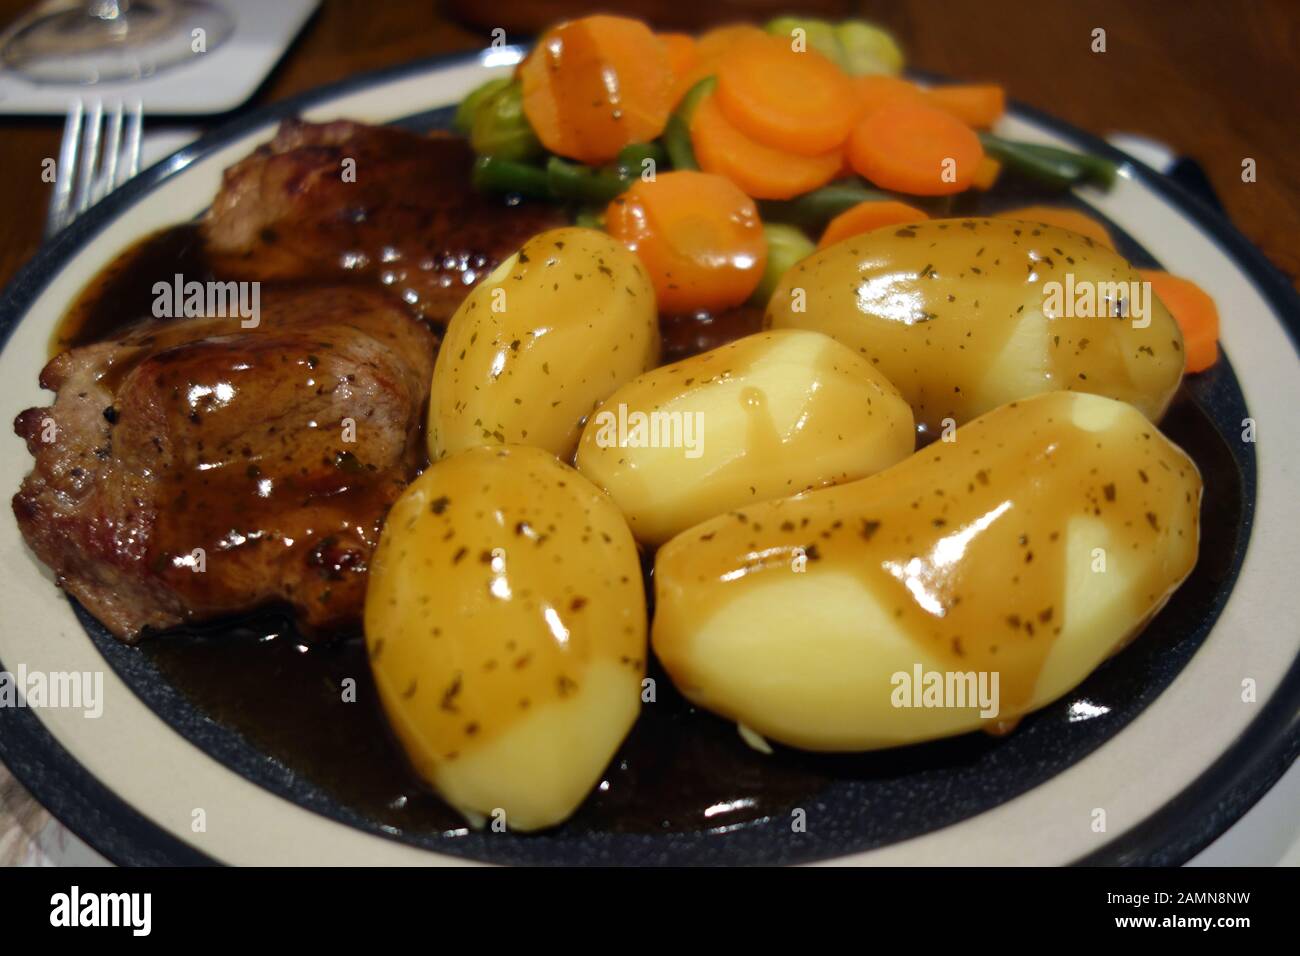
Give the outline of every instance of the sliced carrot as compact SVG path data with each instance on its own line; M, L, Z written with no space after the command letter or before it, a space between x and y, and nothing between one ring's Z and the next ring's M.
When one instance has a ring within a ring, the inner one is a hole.
M1041 223L1065 229L1090 238L1109 249L1114 250L1115 245L1105 226L1095 219L1077 210L1067 208L1036 205L1003 211L995 214L993 218L1011 219Z
M929 218L925 212L896 201L866 201L854 206L832 219L825 229L817 246L819 250L835 244L848 238L891 225L924 220Z
M842 146L858 117L857 99L851 82L838 66L811 48L797 53L786 39L768 36L746 40L718 62L716 96L724 116L744 134L759 143L797 155L818 156Z
M1002 163L985 153L979 164L972 184L974 188L984 191L991 189L996 183L1002 168Z
M851 78L857 98L861 118L885 106L903 103L922 103L926 102L924 91L913 83L892 75L882 74L872 74Z
M699 56L696 39L684 33L662 33L657 35L667 49L670 68L673 78L671 101L675 106L694 82L689 82L699 63Z
M715 75L720 60L744 41L767 36L764 30L752 24L744 23L738 23L720 26L707 31L698 37L695 42L696 62L680 83L680 89L684 92L706 77Z
M606 230L635 252L649 273L661 311L669 314L705 310L720 310L739 305L750 297L764 273L767 251L762 226L754 202L725 177L697 171L677 171L660 174L652 181L638 180L626 193L611 202L606 212Z
M715 61L730 52L743 42L757 38L764 38L768 34L761 28L751 23L731 23L712 28L700 35L697 40L697 51L701 62Z
M926 90L924 96L929 103L949 113L973 128L985 129L993 126L1004 113L1006 100L1005 91L999 86L991 84L974 85L953 85L937 87Z
M696 108L691 124L691 138L697 161L702 170L727 177L751 197L765 199L788 199L820 187L835 178L842 169L842 153L837 149L817 156L798 155L763 145L740 132L723 114L715 96L707 96Z
M1138 270L1142 279L1151 283L1152 290L1173 316L1183 335L1186 372L1193 373L1203 371L1215 364L1218 355L1219 315L1213 298L1192 281L1157 270Z
M664 130L672 105L673 75L667 46L640 21L598 14L561 24L546 32L520 69L525 115L541 141L549 151L593 165L609 161L627 144L653 140Z
M945 195L963 191L972 184L983 152L979 139L970 128L949 114L930 106L912 103L898 103L870 112L854 129L849 141L849 161L857 172L882 188L914 195Z

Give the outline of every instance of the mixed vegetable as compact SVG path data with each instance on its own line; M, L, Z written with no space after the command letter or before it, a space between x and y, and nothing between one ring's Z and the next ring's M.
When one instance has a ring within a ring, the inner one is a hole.
M940 215L951 197L968 190L989 190L1004 176L1019 177L1052 191L1088 182L1107 189L1115 180L1116 164L1103 157L1006 138L993 131L1006 110L1006 91L992 83L924 87L901 76L905 59L895 39L874 24L779 16L763 28L747 24L726 25L697 36L654 32L641 21L599 14L563 23L546 32L511 77L495 77L467 95L455 118L477 155L473 182L481 190L570 204L577 224L606 230L638 252L649 271L662 311L687 313L764 303L782 273L812 251L868 231ZM1110 246L1105 226L1077 211L1037 205L999 215L1060 225ZM1215 328L1198 299L1177 293L1181 286L1162 282L1202 338ZM1189 371L1212 365L1214 352L1188 351Z

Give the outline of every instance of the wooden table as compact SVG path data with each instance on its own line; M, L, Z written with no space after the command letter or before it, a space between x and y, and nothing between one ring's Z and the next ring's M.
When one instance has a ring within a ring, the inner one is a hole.
M1293 0L1182 0L1178 3L1134 3L1129 0L941 0L878 0L857 4L818 0L823 9L855 9L896 32L915 67L962 78L999 80L1016 98L1098 134L1119 130L1147 134L1202 162L1234 223L1295 281L1300 272L1300 146L1295 99L1300 88L1300 4ZM249 106L255 107L352 74L437 53L483 46L494 15L507 27L588 6L563 0L476 4L478 27L454 18L448 7L429 0L327 0L291 51ZM0 233L0 284L33 254L39 244L49 187L41 182L41 160L58 154L60 120L0 119L4 176L0 178L0 203L6 227ZM748 6L741 0L704 5L701 14L679 0L625 0L622 5L674 28L738 18ZM28 0L0 0L0 23L9 23L29 4ZM1257 182L1242 183L1241 164L1246 156L1257 160ZM1106 30L1107 52L1092 53L1092 30ZM756 0L759 18L785 2ZM590 4L608 10L619 2Z
M901 0L858 3L816 0L816 8L835 14L856 12L886 26L901 40L913 67L958 78L999 81L1015 98L1096 133L1137 132L1160 140L1203 165L1231 218L1295 282L1300 271L1300 147L1295 100L1300 83L1300 2L1289 0L1182 0L1178 4L1111 0ZM587 6L562 0L530 0L526 3L465 3L476 25L454 18L448 7L429 0L328 0L246 110L360 72L444 52L482 47L493 25L527 30ZM58 153L62 120L0 119L0 202L5 224L0 233L0 285L37 250L50 188L41 182L41 161ZM678 0L629 0L591 5L607 11L619 5L668 28L685 29L742 18L744 9L757 10L756 20L800 4L778 0L721 0L701 12ZM0 768L0 838L0 854L7 862L41 858L28 839L49 822ZM29 0L0 0L0 24L8 24L30 5ZM1242 182L1242 160L1256 159L1257 182ZM1106 53L1092 52L1094 29L1106 30Z

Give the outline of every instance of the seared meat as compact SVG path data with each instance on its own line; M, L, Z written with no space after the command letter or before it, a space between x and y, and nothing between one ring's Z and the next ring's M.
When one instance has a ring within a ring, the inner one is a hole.
M155 280L197 270L221 280L263 281L259 327L243 329L237 316L144 321L104 342L78 346L52 360L41 373L41 384L57 393L53 406L24 411L14 423L36 462L12 503L23 535L61 584L114 633L132 641L146 628L161 629L278 602L289 606L305 634L352 629L360 623L369 558L388 507L424 464L423 425L436 341L414 312L436 323L448 319L474 284L533 234L564 222L563 211L546 203L510 205L470 188L471 151L463 139L346 122L312 124L290 119L270 142L230 168L201 228L205 249L155 276L148 256L119 277L130 310Z
M316 124L286 119L274 139L225 171L223 184L203 224L216 273L246 279L366 276L390 289L432 321L445 323L475 283L534 234L567 223L562 210L544 202L508 206L501 198L482 195L469 186L473 154L464 139L445 135L421 136L403 130L344 121Z
M41 384L57 393L53 406L20 413L15 424L36 462L12 503L27 542L73 596L120 638L135 639L144 627L162 628L282 600L292 609L306 632L352 628L360 622L368 560L387 509L424 463L422 429L435 349L433 334L377 289L326 285L303 289L263 290L259 327L243 330L237 317L147 321L116 340L76 348L53 359L41 373Z

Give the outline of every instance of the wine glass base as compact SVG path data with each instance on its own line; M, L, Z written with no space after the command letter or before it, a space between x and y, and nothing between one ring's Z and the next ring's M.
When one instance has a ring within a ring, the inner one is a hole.
M48 85L83 85L144 79L212 52L231 36L235 22L225 10L205 0L177 0L173 3L152 5L145 3L131 7L124 16L112 21L96 19L77 7L37 15L13 29L0 48L0 58L5 66L34 83Z

